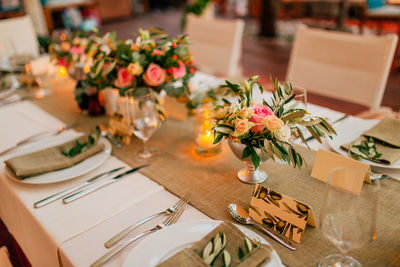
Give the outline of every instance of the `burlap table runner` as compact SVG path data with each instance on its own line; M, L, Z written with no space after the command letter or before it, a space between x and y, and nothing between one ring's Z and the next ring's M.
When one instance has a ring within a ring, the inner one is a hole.
M241 183L236 177L237 172L243 165L224 145L222 153L212 158L203 158L195 155L194 148L193 125L191 119L183 123L169 120L154 134L150 141L150 145L156 147L163 152L157 159L151 162L151 166L141 172L162 185L168 190L176 195L181 196L189 191L193 194L191 204L196 208L211 217L220 220L233 221L228 211L229 203L235 203L247 209L249 205L254 186ZM348 254L358 259L365 266L400 266L400 183L394 180L387 179L383 181L379 204L378 229L376 240L360 249L352 251ZM304 157L308 165L301 170L268 161L260 166L270 175L265 185L294 198L311 206L318 224L321 206L326 194L326 184L310 177L310 173L315 156L315 152L299 147L299 151ZM297 251L291 251L267 237L267 239L278 253L284 263L290 266L315 266L321 258L339 251L322 234L318 228L307 227ZM78 114L71 87L64 86L53 91L53 95L34 102L45 110L67 123L75 122L79 117L78 130L87 132L99 123L104 123L108 122L108 117L86 117ZM134 151L142 145L141 141L135 138L133 144L120 149L113 147L113 154L133 167L141 164L134 161Z
M223 222L191 247L180 251L162 263L158 264L157 267L174 267L178 266L183 267L188 267L197 266L208 267L209 265L205 263L202 258L203 250L213 237L222 232L226 234L226 244L225 249L231 256L231 266L244 267L256 267L260 265L260 263L267 263L270 259L269 257L273 249L269 245L262 244L257 248L250 254L241 261L238 255L239 247L243 250L241 251L248 253L244 244L244 239L245 235L235 226L229 222ZM213 266L224 266L222 259L222 255L219 255L213 263Z
M63 148L67 151L74 147L77 140L81 143L88 142L88 136L86 135L53 147L51 147L31 153L11 158L5 161L6 166L12 170L19 179L25 179L31 176L70 167L99 152L104 149L104 144L96 142L90 147L75 156L71 157L64 155L61 149Z

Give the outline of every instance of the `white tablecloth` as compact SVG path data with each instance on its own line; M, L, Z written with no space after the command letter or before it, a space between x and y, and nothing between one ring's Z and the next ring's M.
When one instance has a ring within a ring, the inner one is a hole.
M0 216L25 253L32 265L40 267L69 266L87 266L106 252L103 243L113 235L134 222L147 216L163 210L176 202L177 198L143 175L135 173L113 184L68 205L63 205L60 200L37 210L31 205L36 201L70 186L77 184L97 174L126 164L112 156L102 166L94 171L75 179L60 183L44 185L30 185L15 181L5 176L3 162L0 167ZM63 123L28 101L25 101L0 108L0 151L10 147L24 138L47 129L55 129ZM333 121L344 114L310 104L309 110ZM206 216L193 208L189 208L184 214L180 220L204 219ZM106 266L120 266L131 250L127 248L124 252L114 257ZM315 140L308 143L312 149L324 148L329 149L328 144L319 144ZM13 154L8 154L0 158L1 163ZM135 231L139 232L149 227L149 223Z

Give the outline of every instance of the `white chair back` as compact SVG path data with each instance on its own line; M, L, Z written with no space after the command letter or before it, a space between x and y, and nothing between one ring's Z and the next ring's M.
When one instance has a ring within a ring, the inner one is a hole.
M189 13L187 20L186 32L192 44L191 44L190 48L194 55L194 63L201 71L220 76L232 77L240 74L240 62L242 47L242 39L244 27L244 23L242 19L228 20L223 20L219 19L198 17Z
M346 33L329 31L318 29L310 29L303 25L298 28L292 49L286 79L294 85L304 87L310 92L367 106L373 110L378 109L381 104L398 39L396 35L392 34L381 36L363 36Z
M22 17L0 20L0 57L6 57L16 55L27 55L35 57L39 55L39 48L36 34L31 20L29 16L24 16Z

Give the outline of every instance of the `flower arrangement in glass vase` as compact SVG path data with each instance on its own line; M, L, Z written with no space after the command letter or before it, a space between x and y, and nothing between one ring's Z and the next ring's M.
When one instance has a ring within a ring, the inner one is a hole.
M175 38L170 38L161 30L152 28L148 30L139 30L139 35L135 41L129 40L123 40L118 42L115 49L110 51L102 56L98 56L87 76L86 84L90 87L95 87L98 91L108 88L113 88L118 90L120 96L124 96L124 93L128 90L134 88L139 95L148 88L157 93L164 90L170 95L179 98L188 99L189 93L188 83L195 70L192 66L193 60L187 45L186 35L179 36Z
M228 139L230 148L235 155L246 163L247 167L238 172L238 178L242 181L248 183L261 183L268 177L266 173L258 169L260 163L270 158L277 159L295 167L301 168L304 162L302 157L291 143L293 139L299 137L306 143L302 130L307 129L320 143L323 136L331 136L336 133L332 126L323 118L309 114L305 109L295 107L294 94L290 83L281 84L276 78L274 82L271 101L266 101L263 96L263 88L259 81L257 75L240 84L235 84L225 81L229 92L233 92L237 96L232 100L223 99L224 104L215 106L213 113L216 123L214 128L215 134L214 143L219 143L224 137ZM261 93L258 99L254 95L257 87Z

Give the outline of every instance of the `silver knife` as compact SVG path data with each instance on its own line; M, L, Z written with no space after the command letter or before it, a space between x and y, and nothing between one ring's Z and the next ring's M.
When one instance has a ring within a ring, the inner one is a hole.
M67 204L73 201L91 193L105 186L117 181L121 178L131 173L133 173L141 169L149 166L151 164L147 164L132 169L125 172L114 177L92 186L90 186L84 189L70 195L64 198L63 199L63 204Z
M100 174L77 185L60 192L48 197L34 203L33 205L35 208L39 208L50 203L63 197L90 184L91 184L96 181L107 177L113 173L114 173L124 168L125 167L121 167L114 169Z

